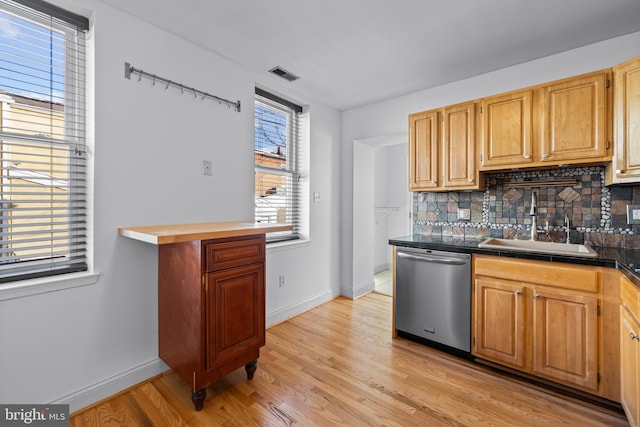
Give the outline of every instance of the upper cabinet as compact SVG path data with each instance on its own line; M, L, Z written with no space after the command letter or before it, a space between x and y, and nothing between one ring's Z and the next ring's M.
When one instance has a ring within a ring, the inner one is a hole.
M610 110L608 98L608 89L611 80L609 71L601 71L563 80L541 88L541 103L539 124L542 128L541 149L539 160L544 163L561 164L580 163L586 160L605 162L611 160L609 129L607 115Z
M520 165L527 166L533 162L532 114L533 108L533 97L531 89L523 91L512 92L482 99L480 112L482 120L482 141L481 164L483 169L503 168L507 166Z
M474 101L409 115L410 191L426 191L483 189L483 172L525 168L545 168L588 165L606 165L605 181L607 185L640 182L640 109L640 56L615 67L497 95Z
M571 164L604 163L611 159L608 113L610 114L608 89L610 80L609 71L600 71L518 91L481 99L482 131L480 170L491 170L513 168L561 166Z
M410 171L409 190L414 191L430 191L454 189L479 189L481 184L476 164L476 148L477 144L476 125L476 102L470 102L440 109L413 114L409 116L409 153Z
M636 57L613 68L613 83L614 89L613 102L614 154L611 165L607 170L606 179L608 184L640 182L640 57Z
M439 145L440 138L439 123L438 119L439 115L438 111L429 111L413 114L409 116L409 169L410 176L409 183L409 189L413 191L428 190L438 188L439 168Z

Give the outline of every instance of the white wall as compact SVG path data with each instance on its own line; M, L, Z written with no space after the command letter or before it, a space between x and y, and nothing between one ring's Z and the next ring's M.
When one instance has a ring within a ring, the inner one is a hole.
M270 324L339 294L340 113L294 93L286 83L277 82L275 77L256 75L216 55L95 0L60 0L55 3L79 13L91 15L92 30L90 43L95 46L92 132L94 137L93 232L93 267L100 275L97 284L0 302L0 403L70 403L73 411L166 369L157 356L157 247L121 237L116 233L119 226L253 219L253 94L256 83L308 106L311 114L309 181L311 190L321 192L321 201L310 205L310 242L290 248L269 249L267 255L267 313ZM124 79L124 63L232 100L242 100L241 114L210 101L201 101L175 90L152 85L149 80ZM213 176L202 175L202 160L213 161ZM278 289L277 274L286 274L286 286Z
M341 291L342 295L352 298L357 297L373 290L374 286L373 274L374 268L374 229L375 225L374 212L374 190L375 148L357 140L354 144L354 156L353 173L360 178L353 181L354 188L353 213L353 219L356 226L351 229L353 240L360 243L360 250L352 255L355 262L363 268L353 271L353 277L342 284ZM344 263L345 256L341 259Z
M375 148L375 164L374 177L375 203L376 209L375 213L374 256L374 274L387 269L392 267L391 248L387 242L391 238L409 234L411 221L409 217L409 200L410 194L408 190L408 150L405 133L402 138L403 143L383 146Z
M358 171L354 167L354 142L407 131L407 118L410 113L427 110L559 79L610 67L640 54L640 32L609 40L482 75L406 95L386 101L346 111L342 115L342 143L341 154L342 180L341 217L344 231L341 235L342 254L345 254L342 267L342 285L343 293L352 293L361 286L358 282L348 283L354 277L361 277L370 267L360 254L368 242L352 238L361 233L352 231L361 225L353 222L357 212L353 201L360 197L354 191Z

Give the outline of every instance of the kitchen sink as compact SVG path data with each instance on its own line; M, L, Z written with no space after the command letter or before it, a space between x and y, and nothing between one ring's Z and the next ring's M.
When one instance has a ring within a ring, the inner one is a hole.
M506 251L529 252L584 257L596 258L598 255L590 246L582 244L570 244L540 241L526 240L506 239L494 238L489 238L478 244L478 248L486 248Z

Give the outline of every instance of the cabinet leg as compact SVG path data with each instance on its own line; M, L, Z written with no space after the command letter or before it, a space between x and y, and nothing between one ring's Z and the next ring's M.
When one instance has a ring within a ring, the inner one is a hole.
M202 389L196 391L192 391L192 401L194 405L196 411L200 411L203 409L203 405L206 397L206 388L202 388Z
M245 365L245 369L247 374L247 378L248 380L252 380L254 376L254 374L257 369L257 360L255 360Z

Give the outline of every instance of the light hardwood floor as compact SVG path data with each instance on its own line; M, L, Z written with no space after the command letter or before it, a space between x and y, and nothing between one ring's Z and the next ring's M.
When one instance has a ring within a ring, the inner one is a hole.
M626 422L620 415L605 412L558 397L514 380L496 374L485 368L403 339L391 339L391 297L373 293L356 300L340 298L267 329L266 346L262 348L257 371L252 381L247 381L244 369L237 370L208 388L204 409L199 412L193 411L190 388L170 371L71 416L71 426L344 426L604 426L627 426Z

